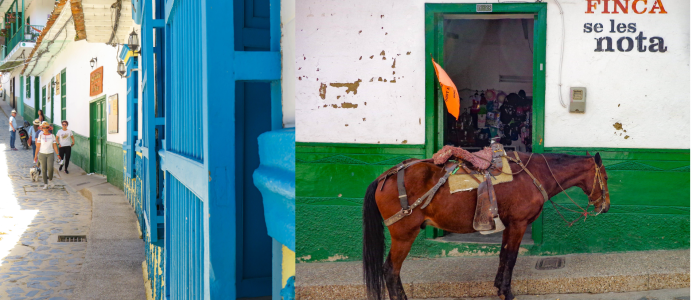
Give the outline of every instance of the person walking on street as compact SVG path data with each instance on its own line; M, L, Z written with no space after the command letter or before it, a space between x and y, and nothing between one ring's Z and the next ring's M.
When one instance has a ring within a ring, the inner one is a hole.
M43 132L39 135L36 141L36 150L34 160L35 161L39 160L41 167L43 180L45 185L44 185L43 189L49 188L48 181L53 179L53 175L54 153L58 153L55 136L50 133L49 132L50 125L45 120L41 125L41 127ZM57 159L61 160L61 155L59 154Z
M36 118L33 122L33 126L30 127L28 131L28 136L29 136L27 140L28 144L32 147L32 153L36 153L36 143L34 142L41 131L38 128L41 122L37 119Z
M71 153L71 148L75 143L74 137L71 130L67 128L69 124L67 120L62 120L62 129L58 130L56 136L58 140L59 148L59 157L63 157L63 163L58 167L60 172L65 166L65 173L69 175L68 169Z
M16 116L17 112L13 109L11 112L11 116L9 119L10 142L10 147L12 151L19 151L15 147L16 134L17 126Z

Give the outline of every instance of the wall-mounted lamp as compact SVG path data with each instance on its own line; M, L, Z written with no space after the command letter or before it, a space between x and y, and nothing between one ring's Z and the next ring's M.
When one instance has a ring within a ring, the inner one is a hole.
M136 54L140 54L139 47L139 39L137 33L134 32L136 31L132 29L132 33L129 34L129 36L127 46L131 51Z
M123 76L127 73L126 67L123 61L119 61L117 72L122 78L128 78L132 75L134 71L141 71L137 68L134 68L130 70L131 72L132 73L127 76Z
M51 88L54 89L55 87L55 82L52 78L51 83Z
M90 64L91 68L95 69L94 68L94 66L95 66L97 62L97 58L95 57L90 60Z

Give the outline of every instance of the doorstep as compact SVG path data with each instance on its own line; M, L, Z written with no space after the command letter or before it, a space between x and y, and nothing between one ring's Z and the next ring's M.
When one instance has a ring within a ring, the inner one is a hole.
M662 250L653 251L589 254L573 254L557 256L523 256L518 258L512 280L512 288L515 295L536 295L553 294L626 292L690 287L690 250ZM408 297L420 299L431 298L454 298L496 296L497 289L492 285L498 266L498 256L488 257L452 257L408 260L404 263L402 271L402 281ZM352 300L365 298L365 288L362 277L361 261L350 262L298 263L296 267L296 294L298 299L310 300L315 299L345 299ZM552 270L539 270L534 267L540 259L553 257L564 258L563 268Z

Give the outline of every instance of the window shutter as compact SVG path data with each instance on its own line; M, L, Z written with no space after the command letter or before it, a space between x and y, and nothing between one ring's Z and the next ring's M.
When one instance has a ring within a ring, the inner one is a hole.
M66 108L66 94L67 96L66 89L66 69L63 69L61 72L61 121L67 119Z

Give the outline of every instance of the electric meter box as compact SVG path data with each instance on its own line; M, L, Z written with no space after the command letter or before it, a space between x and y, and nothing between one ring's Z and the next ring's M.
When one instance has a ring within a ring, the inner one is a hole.
M569 107L571 113L584 113L586 104L586 87L570 87L570 103Z

